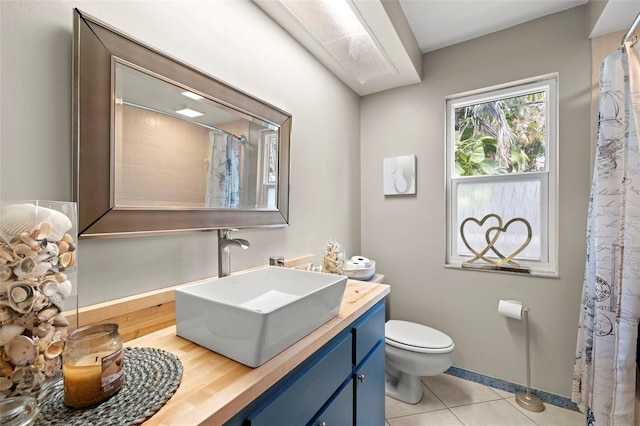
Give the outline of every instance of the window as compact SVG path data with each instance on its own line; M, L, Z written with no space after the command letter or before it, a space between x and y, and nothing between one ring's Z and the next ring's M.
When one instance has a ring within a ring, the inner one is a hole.
M446 130L447 266L458 267L480 254L488 259L497 260L513 255L512 261L536 275L557 276L556 224L557 220L556 186L557 174L557 76L553 75L450 97L446 101ZM522 250L530 233L530 243ZM474 264L485 264L481 259Z
M277 200L276 200L278 168L278 160L277 156L278 150L278 135L277 131L263 131L261 138L261 142L259 146L259 166L257 188L257 192L258 206L266 206L266 208L276 208Z

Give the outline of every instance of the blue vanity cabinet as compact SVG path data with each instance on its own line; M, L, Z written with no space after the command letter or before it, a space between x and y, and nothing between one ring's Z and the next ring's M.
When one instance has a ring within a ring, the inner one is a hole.
M329 347L321 349L319 355L314 355L313 362L305 366L274 392L270 398L247 417L247 424L253 426L296 425L306 425L312 418L335 393L351 373L351 368L350 364L352 348L352 337L346 333L329 342Z
M354 371L353 375L354 381L354 426L383 426L385 421L385 395L384 388L385 378L384 365L385 361L384 352L385 347L384 343L385 309L384 304L378 304L353 325L352 332L354 339L354 346L353 359Z
M385 425L384 388L385 375L384 370L384 337L385 307L383 302L372 308L353 324L351 328L351 334L353 338L352 364L353 372L344 386L352 391L347 395L344 391L340 392L339 397L329 402L327 407L310 423L314 426L354 425L359 426L381 426Z
M302 426L306 425L319 426L346 426L350 425L373 426L383 426L385 421L384 408L384 301L381 301L369 310L300 365L230 420L226 425L259 426Z
M385 314L385 305L383 303L376 305L355 322L352 327L352 332L354 339L354 344L353 363L357 368L363 361L371 352L380 341L384 342Z
M355 420L354 425L359 426L371 426L378 425L383 426L385 421L385 398L384 387L385 377L384 366L385 360L384 345L384 341L380 341L354 374L355 382L354 396L355 394L354 406Z
M330 401L326 405L314 419L311 423L312 426L354 425L354 393L353 380L347 380Z

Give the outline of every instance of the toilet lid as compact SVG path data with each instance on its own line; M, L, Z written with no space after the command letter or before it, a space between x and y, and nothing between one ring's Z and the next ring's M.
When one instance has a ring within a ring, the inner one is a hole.
M450 337L444 333L430 327L416 323L398 320L391 320L386 322L385 329L385 339L386 343L399 348L424 353L445 353L453 350L454 343Z

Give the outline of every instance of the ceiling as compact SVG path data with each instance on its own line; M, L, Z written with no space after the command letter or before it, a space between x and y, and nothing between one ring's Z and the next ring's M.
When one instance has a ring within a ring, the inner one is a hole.
M365 83L358 81L347 68L333 56L276 0L253 0L260 7L358 94L364 95L422 81L422 54L498 31L591 2L590 13L595 16L590 25L590 37L628 29L640 11L640 1L634 0L347 0L387 57L397 72L392 75ZM322 0L303 0L310 3Z
M545 16L586 4L590 0L416 0L399 0L409 24L423 53L431 51L488 34ZM640 0L591 0L592 3L597 3L602 10L589 37L593 37L628 29L640 11Z
M469 0L465 1L453 0L399 0L401 6L423 54L438 49L488 34L551 14L572 8L588 2L588 0L507 0L489 1Z

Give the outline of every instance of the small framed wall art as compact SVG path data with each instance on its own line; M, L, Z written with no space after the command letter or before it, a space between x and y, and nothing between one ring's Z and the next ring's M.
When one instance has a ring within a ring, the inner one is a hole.
M397 157L385 158L383 163L384 195L407 195L416 193L416 155L407 155Z

